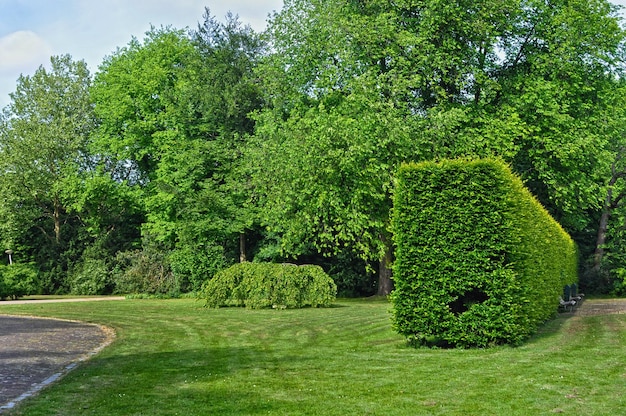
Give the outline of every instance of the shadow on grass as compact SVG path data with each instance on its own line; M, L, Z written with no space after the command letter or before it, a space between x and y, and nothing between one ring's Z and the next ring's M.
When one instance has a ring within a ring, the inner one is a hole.
M521 345L530 345L538 343L548 339L559 337L562 335L564 325L572 318L576 316L575 312L558 312L555 316L547 321L538 328L537 332L528 339Z
M290 367L301 368L306 365L307 357L282 354L278 351L266 350L254 347L231 347L225 346L202 349L176 350L162 352L123 354L109 357L95 358L79 371L70 374L62 386L67 391L90 391L86 396L75 395L72 409L81 409L95 409L102 402L114 397L118 411L110 414L172 414L183 409L187 415L202 414L276 414L297 405L297 397L285 397L281 390ZM54 405L61 410L68 405L61 402L68 397L61 392L51 405L50 397L46 398L49 414L57 414Z

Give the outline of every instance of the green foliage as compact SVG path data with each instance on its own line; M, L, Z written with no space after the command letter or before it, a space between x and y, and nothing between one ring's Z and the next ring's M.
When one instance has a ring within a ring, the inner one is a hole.
M87 149L90 134L96 123L89 91L91 80L85 61L73 61L69 55L51 57L49 68L40 66L32 76L20 76L16 90L11 96L11 102L0 115L0 214L3 219L0 233L7 247L20 247L20 252L27 258L35 261L43 279L46 291L61 291L65 285L64 279L72 261L76 259L79 232L80 222L76 217L68 214L68 206L63 198L64 186L83 170L89 169L93 161L89 156Z
M269 20L268 31L275 52L264 63L259 73L267 83L267 100L272 103L258 115L256 158L264 220L276 232L283 235L284 248L297 256L309 243L330 250L347 247L371 260L382 253L383 244L377 237L385 236L391 196L387 184L401 162L463 157L498 157L506 161L549 211L585 248L597 235L595 214L600 210L611 173L610 161L623 145L623 94L617 87L623 78L625 34L615 7L605 0L556 0L548 3L499 0L447 3L436 0L415 2L308 0L290 0Z
M79 270L100 266L85 263L84 250L102 239L102 251L109 259L140 246L141 230L151 233L159 242L181 290L197 290L207 277L235 261L238 236L265 232L279 243L260 241L257 258L271 260L315 255L360 257L366 265L389 257L389 224L394 174L403 162L462 157L498 157L506 161L555 218L575 237L586 259L593 253L595 236L605 234L607 239L594 245L608 252L594 277L580 283L608 289L626 263L623 255L624 189L625 88L623 79L625 31L621 28L617 9L605 0L559 0L547 1L476 0L472 2L402 1L286 0L281 10L270 16L266 37L255 33L230 13L223 24L206 12L196 31L152 27L143 40L133 39L104 59L92 84L85 62L73 62L69 56L52 57L50 69L40 67L33 76L21 76L10 103L0 115L0 234L5 247L19 247L25 258L36 262L45 292L63 292L91 281L82 291L103 290ZM360 279L351 262L327 266L343 294L367 291L370 278ZM595 227L602 207L611 217L606 234Z
M253 226L255 215L245 206L246 194L245 177L234 171L246 137L253 131L254 123L249 114L261 105L259 86L252 73L264 45L260 37L230 14L225 23L216 22L207 9L202 23L197 30L190 32L168 28L152 29L143 41L134 39L105 61L95 79L93 91L97 114L102 118L95 140L95 150L114 161L119 170L127 169L126 177L136 178L133 185L141 190L141 200L146 216L142 229L152 235L170 255L169 261L182 290L197 290L207 278L235 260L231 248L245 229Z
M282 248L280 239L275 233L268 233L263 236L259 246L255 247L254 261L259 263L266 262L273 263L294 262L300 264L315 264L321 266L326 273L331 277L337 286L337 296L344 298L373 296L376 292L377 278L374 267L351 251L345 250L330 256L326 253L320 253L312 247L304 254L295 258L287 256Z
M322 257L316 258L314 263L320 265L331 277L337 286L337 291L338 297L347 297L351 298L360 297L368 297L376 294L377 288L377 278L374 267L372 267L366 262L352 253L347 252L343 252L331 257Z
M0 265L0 300L7 298L11 298L16 299L23 296L37 293L39 290L39 284L37 272L34 264L14 264L10 265Z
M220 270L226 267L227 262L224 255L224 249L219 243L207 244L187 244L172 252L170 259L169 258L173 272L181 283L181 292L197 291L201 289L202 285L209 277L214 275Z
M619 268L612 271L613 275L613 280L614 284L613 291L612 290L613 295L622 297L626 296L626 268Z
M91 93L95 104L95 110L100 122L93 141L93 150L113 158L115 162L125 161L124 166L139 180L145 180L154 176L154 170L161 156L161 150L171 145L185 133L178 128L183 120L176 119L177 97L176 90L180 85L189 82L186 71L196 55L190 41L181 30L174 30L169 28L153 29L147 34L143 43L133 37L129 44L105 59L95 77Z
M465 161L459 160L405 165L399 170L394 204L393 224L396 259L394 266L395 291L393 295L395 329L416 344L432 342L465 347L508 343L517 344L534 332L540 324L554 314L564 285L577 281L577 252L575 244L504 163L490 160Z
M76 175L69 178L63 183L62 198L67 207L68 213L80 219L81 231L80 236L86 246L86 250L92 252L87 256L102 258L109 258L114 257L116 252L127 250L139 244L140 240L140 226L145 219L142 208L143 202L141 193L137 188L130 185L129 181L115 177L115 172L105 170L103 166L99 166L92 171L80 172Z
M319 266L309 265L298 266L291 264L259 263L246 263L237 264L216 274L214 278L207 281L203 287L200 298L206 300L205 307L236 306L244 306L255 309L270 307L275 308L301 308L305 306L329 306L335 299L337 288L334 282Z
M180 282L172 271L168 256L168 252L146 237L142 249L117 253L116 264L112 273L116 292L126 294L166 295L174 297L180 294L181 287Z
M82 263L78 264L68 277L70 293L77 295L101 295L111 293L112 284L112 280L110 275L110 271L105 260L99 259L85 259Z

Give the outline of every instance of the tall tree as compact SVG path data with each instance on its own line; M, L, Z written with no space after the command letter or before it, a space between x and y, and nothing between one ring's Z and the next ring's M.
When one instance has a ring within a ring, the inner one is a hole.
M264 190L267 223L287 236L284 248L298 254L294 241L313 243L319 250L350 248L370 259L389 259L387 225L393 174L402 161L464 156L497 156L509 161L550 209L573 230L587 227L585 211L599 208L601 170L595 169L603 157L604 143L596 128L616 69L620 65L624 36L613 8L606 0L545 1L519 0L441 2L434 0L416 2L291 0L270 21L268 31L275 53L260 73L267 81L273 107L259 115L257 157L259 188ZM389 286L382 275L379 293L387 293Z
M0 207L3 217L3 238L6 245L21 244L31 244L31 255L45 250L41 247L33 247L33 241L25 242L24 237L34 228L38 229L53 256L58 256L62 246L68 243L71 235L64 235L64 227L69 227L72 220L67 213L67 206L63 198L64 183L79 171L88 169L91 163L87 150L89 136L95 125L92 102L89 94L90 74L84 61L75 61L68 55L51 57L49 70L42 66L31 76L20 75L16 91L11 94L11 102L4 110L0 118Z
M599 125L600 132L606 139L606 145L603 150L605 154L604 158L603 179L600 196L603 197L593 249L593 256L589 273L589 277L596 280L596 285L602 286L605 291L611 288L611 276L615 271L626 267L626 259L623 254L623 236L626 223L624 200L626 196L626 115L626 91L623 79L616 79L611 90L613 99L607 107L607 114Z
M231 172L244 142L245 135L252 131L253 123L247 114L260 106L259 91L250 74L263 45L258 36L248 27L242 26L235 16L228 15L226 23L218 23L206 9L204 22L191 34L170 28L152 29L142 43L135 39L104 62L95 80L94 94L97 114L102 118L98 141L104 155L115 160L118 166L130 168L129 176L139 177L136 183L144 192L143 199L147 220L142 229L172 251L172 268L185 282L185 289L197 289L202 282L230 260L230 247L239 242L239 235L249 223L238 214L238 204L234 197L243 194Z

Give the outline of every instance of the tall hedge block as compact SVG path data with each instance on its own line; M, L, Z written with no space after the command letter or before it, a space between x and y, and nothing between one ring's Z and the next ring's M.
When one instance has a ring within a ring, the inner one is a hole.
M403 165L398 172L392 221L396 258L394 265L395 290L392 295L394 328L415 344L433 343L464 347L480 347L498 344L518 344L534 332L539 325L554 314L564 285L577 281L577 249L573 241L504 163L492 160L457 160Z

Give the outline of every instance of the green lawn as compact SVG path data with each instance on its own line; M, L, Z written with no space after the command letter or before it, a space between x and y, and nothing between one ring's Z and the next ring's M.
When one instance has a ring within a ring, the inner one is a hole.
M194 300L127 300L107 302L25 305L0 305L0 313L36 315L75 319L109 325L118 332L115 343L53 385L6 414L17 415L344 415L541 415L564 413L582 415L623 415L626 407L626 314L582 318L563 314L543 328L539 334L520 348L501 347L487 350L435 350L410 348L390 329L389 304L383 301L339 301L334 308L293 310L202 309Z

